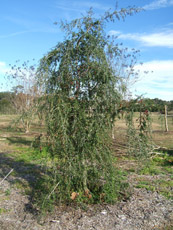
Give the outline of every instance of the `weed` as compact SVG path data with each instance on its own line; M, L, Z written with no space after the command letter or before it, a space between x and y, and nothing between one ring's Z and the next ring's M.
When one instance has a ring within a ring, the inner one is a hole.
M173 195L171 189L173 186L173 182L170 180L166 180L158 179L160 180L146 181L147 180L143 181L139 181L137 185L136 184L136 188L144 188L150 191L156 191L164 196L168 199L173 199Z
M151 164L148 165L143 167L139 172L139 174L144 175L157 175L162 174L162 170L155 165Z
M5 192L5 195L8 196L11 194L11 190L9 189L8 188Z
M12 153L12 156L15 157L15 161L19 162L28 163L39 164L45 162L51 161L51 159L50 155L47 150L47 148L42 148L40 152L40 150L26 147L16 147L15 149L16 151Z
M173 157L167 154L162 154L158 156L156 156L152 159L147 162L139 171L140 174L149 175L156 175L161 174L172 173L173 171L172 163Z
M144 188L148 190L149 191L155 191L156 190L154 186L147 185L143 184L139 184L135 186L137 187L135 188Z
M173 167L164 167L165 173L169 173L173 175ZM170 176L173 180L173 176L170 175Z
M0 208L0 214L7 213L9 211L5 209L3 209L5 208Z
M173 199L173 194L171 190L173 187L173 181L171 180L157 180L155 183L157 187L159 192L167 198L169 199Z

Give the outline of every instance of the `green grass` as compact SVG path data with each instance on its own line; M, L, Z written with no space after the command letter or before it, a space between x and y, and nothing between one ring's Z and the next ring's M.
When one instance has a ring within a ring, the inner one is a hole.
M27 163L38 164L42 163L46 161L46 162L51 161L51 157L47 150L47 148L42 148L42 150L32 148L24 147L14 146L14 152L10 153L9 152L9 156L14 157L16 162L22 162L26 164Z
M5 193L6 196L10 196L11 192L10 188L9 190L8 188L5 192Z
M9 200L10 198L11 190L9 189L8 188L5 192L1 190L0 191L0 202L5 200Z
M163 195L167 198L169 199L173 199L173 195L172 191L173 185L173 160L173 156L169 154L165 153L162 154L158 156L156 156L147 163L148 164L144 166L137 172L141 175L149 175L153 176L155 175L159 175L161 176L159 177L164 179L159 179L145 180L139 181L137 185L135 186L138 188L144 188L151 191L156 191Z
M3 208L0 208L0 215L4 213L7 213L9 211Z
M173 194L171 190L173 186L173 181L171 180L162 180L158 179L160 180L149 181L143 180L145 181L139 181L137 185L134 187L139 188L144 188L148 190L149 191L154 191L152 192L156 191L167 198L168 199L173 199Z
M148 165L143 168L139 171L139 174L144 175L158 175L163 173L162 169L158 167L154 164L153 163L149 163Z
M157 155L148 161L146 165L141 169L139 171L140 174L149 175L155 175L169 173L173 173L173 159L172 152L169 153L169 154L165 152L166 153L159 153L161 154L157 156Z
M148 183L150 182L147 182L147 183L144 181L140 181L136 186L136 188L144 188L148 190L149 191L156 191L156 190L155 186L154 186Z

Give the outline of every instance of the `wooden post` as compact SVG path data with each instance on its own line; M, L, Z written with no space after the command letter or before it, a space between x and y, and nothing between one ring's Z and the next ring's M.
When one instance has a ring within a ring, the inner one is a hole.
M167 113L167 105L165 105L165 131L168 132L169 131L168 128Z
M114 141L115 137L115 124L113 122L112 133L112 138Z
M115 129L114 131L114 125L112 128L112 139L115 139L115 134L114 133Z

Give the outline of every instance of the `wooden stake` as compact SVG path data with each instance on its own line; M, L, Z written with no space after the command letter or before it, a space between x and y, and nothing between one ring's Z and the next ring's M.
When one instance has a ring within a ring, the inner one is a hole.
M6 178L12 173L13 169L10 170L10 171L3 179L0 183L0 186Z
M167 105L165 105L165 131L168 132L169 131L168 128L167 113Z

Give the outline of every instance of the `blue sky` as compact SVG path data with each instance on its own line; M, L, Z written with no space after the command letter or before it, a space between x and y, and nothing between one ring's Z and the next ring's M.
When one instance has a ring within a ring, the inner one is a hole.
M101 0L78 0L74 1L66 0L6 0L1 2L0 13L0 83L4 83L4 73L9 70L9 64L14 64L16 60L26 61L34 58L38 61L45 54L60 41L64 38L64 35L57 25L53 25L55 21L66 20L71 20L84 14L91 6L98 15L103 14L105 10L114 9L117 1L109 0L105 1ZM142 7L146 10L131 17L127 17L125 21L118 21L112 24L107 27L107 33L118 35L118 42L123 42L123 45L131 48L135 48L140 50L139 62L143 62L142 66L138 65L134 68L142 70L138 81L133 85L130 88L134 95L144 94L145 97L156 98L167 100L173 100L173 0L119 0L118 4L118 8L132 6ZM143 71L150 71L147 75L142 74ZM4 85L1 89L1 91L7 90Z

